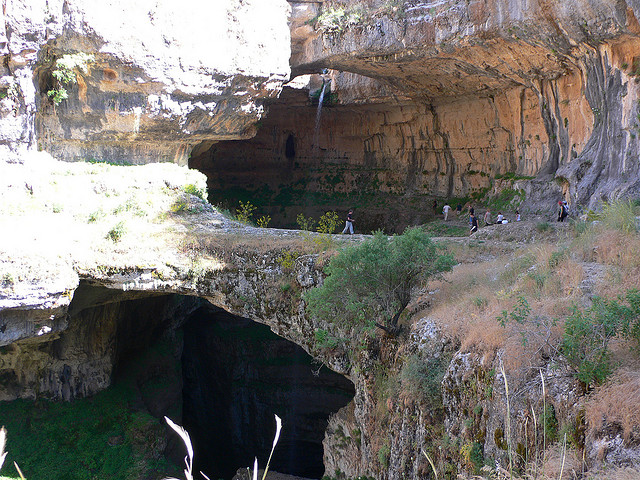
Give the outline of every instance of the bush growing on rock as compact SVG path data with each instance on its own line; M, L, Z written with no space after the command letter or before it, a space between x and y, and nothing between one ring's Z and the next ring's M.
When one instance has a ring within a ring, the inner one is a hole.
M574 370L576 378L587 385L601 385L613 371L614 367L609 346L610 341L617 336L640 342L640 291L636 289L629 289L624 297L612 300L594 297L592 306L586 309L575 307L565 321L561 342L554 350L560 353L568 362ZM529 341L529 337L541 332L547 339L551 338L547 331L559 321L554 319L546 320L538 318L530 318L531 309L526 299L520 298L519 303L512 312L503 311L497 320L504 328L510 323L517 323L521 330L523 345ZM524 328L526 324L533 328Z
M424 286L431 277L450 270L454 264L453 257L449 254L440 253L440 249L427 234L416 228L406 229L402 235L387 237L379 231L370 239L358 245L345 248L332 258L325 270L328 275L323 285L309 291L305 296L308 310L311 315L330 323L335 322L342 326L360 330L374 325L390 334L397 334L399 320L412 298L415 291Z

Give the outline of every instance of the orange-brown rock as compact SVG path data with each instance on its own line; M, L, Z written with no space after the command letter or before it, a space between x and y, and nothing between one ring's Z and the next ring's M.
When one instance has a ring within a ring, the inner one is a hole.
M634 2L525 2L495 1L384 2L371 0L366 2L328 1L316 3L292 1L292 68L295 75L331 69L323 75L329 89L316 131L317 100L323 84L318 75L311 76L309 99L301 93L286 92L272 106L255 139L195 149L190 164L207 172L214 201L233 202L234 195L250 199L283 225L291 225L299 211L316 214L328 209L361 208L362 228L385 227L397 229L424 219L433 198L481 196L511 185L496 181L496 177L537 177L532 187L518 183L531 209L546 208L563 196L572 203L594 206L601 200L640 193L637 135L638 91L636 76L640 71L637 7Z

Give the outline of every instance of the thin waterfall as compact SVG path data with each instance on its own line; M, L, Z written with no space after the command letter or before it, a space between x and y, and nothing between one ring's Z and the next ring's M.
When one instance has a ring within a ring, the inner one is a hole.
M319 98L318 106L317 111L315 125L313 140L313 149L318 148L318 144L319 130L321 115L322 107L327 83L323 79L323 84Z

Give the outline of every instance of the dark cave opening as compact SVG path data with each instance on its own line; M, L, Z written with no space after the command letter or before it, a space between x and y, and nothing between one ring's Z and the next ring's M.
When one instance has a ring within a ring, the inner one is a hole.
M139 467L147 472L145 478L176 475L182 468L185 448L180 439L164 422L164 415L185 427L193 439L196 468L213 478L230 478L241 468L251 466L255 456L264 468L271 449L275 427L274 413L283 420L282 434L271 463L271 469L282 473L319 479L324 472L322 444L330 415L349 403L354 397L354 388L350 381L318 364L299 346L274 334L267 326L230 314L199 297L134 291L120 291L82 282L75 293L68 312L68 327L58 337L4 349L0 354L3 365L12 365L11 356L27 353L42 362L42 378L25 384L25 370L0 369L0 379L4 379L5 397L40 397L63 403L71 415L89 405L97 404L116 421L104 420L101 445L108 449L113 442L144 457ZM98 450L86 453L86 460L95 462L108 478L124 478L124 471L135 467L125 462L113 471L108 454ZM79 420L69 427L74 435L84 435L92 423ZM34 458L40 464L42 452L19 452L24 458ZM56 423L56 418L43 418L44 424ZM37 351L25 350L27 345L34 345Z
M275 429L274 413L283 420L282 433L270 466L273 471L310 478L321 478L324 472L322 442L330 414L340 409L353 399L354 386L344 377L314 364L312 358L300 347L274 334L267 326L233 315L213 306L206 306L196 311L184 324L183 375L183 422L194 442L196 470L202 471L212 478L231 478L239 468L250 466L256 456L261 467L265 465L271 448Z

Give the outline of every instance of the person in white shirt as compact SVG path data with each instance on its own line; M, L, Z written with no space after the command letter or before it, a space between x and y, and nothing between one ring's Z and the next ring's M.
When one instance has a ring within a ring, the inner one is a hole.
M497 220L496 223L501 224L504 218L503 214L500 211L497 216Z
M451 209L451 207L447 204L449 203L445 203L444 207L443 208L444 219L446 222L448 218L448 214Z

